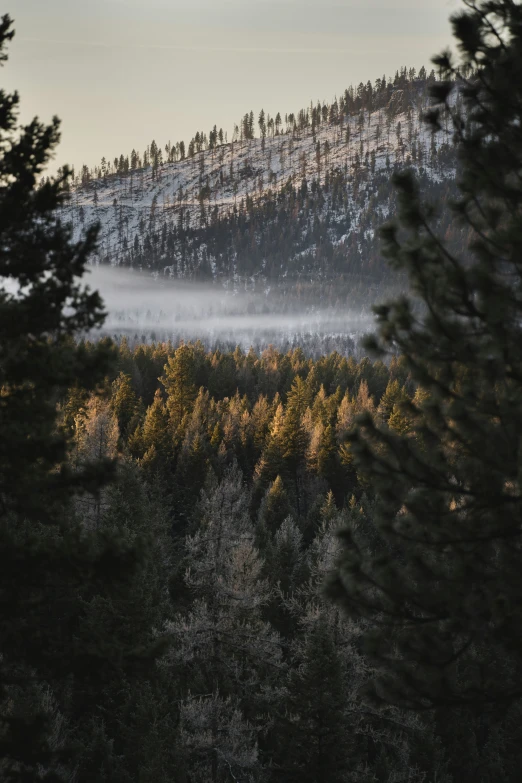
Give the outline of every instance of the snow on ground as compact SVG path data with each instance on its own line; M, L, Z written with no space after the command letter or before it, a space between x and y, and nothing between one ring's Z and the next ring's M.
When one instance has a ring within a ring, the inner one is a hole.
M375 156L375 172L381 172L411 161L413 145L422 149L424 161L428 160L432 141L431 131L419 118L425 106L419 106L412 110L410 122L406 112L399 114L389 124L383 109L364 115L364 124L358 116L345 117L342 124L325 123L315 130L315 141L310 128L266 138L264 144L261 139L230 143L198 153L192 158L162 165L154 179L151 166L126 176L110 175L105 184L100 180L86 187L80 186L73 191L71 202L65 209L66 217L72 221L77 239L85 227L95 221L101 223L100 245L102 257L108 257L114 265L121 256L124 239L131 245L137 235L142 238L144 230L168 217L176 221L182 208L186 227L188 214L191 228L199 227L201 213L200 190L208 183L211 196L204 201L208 217L216 208L220 217L229 213L247 197L259 199L270 190L276 191L290 179L297 187L305 177L309 184L314 178L323 184L328 173L340 169L352 173L357 155L363 168ZM448 132L435 137L436 146L451 139ZM355 218L353 228L357 225L358 212L355 204L350 202ZM166 268L166 273L176 277L178 271L172 266ZM348 126L350 132L349 143L345 139ZM433 170L430 175L437 180L438 174Z

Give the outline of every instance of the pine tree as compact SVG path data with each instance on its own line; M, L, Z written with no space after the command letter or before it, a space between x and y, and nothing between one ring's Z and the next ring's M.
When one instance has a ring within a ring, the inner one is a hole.
M116 416L121 434L124 436L128 435L133 429L132 425L136 420L136 416L138 412L138 399L132 387L130 375L122 372L118 376L112 384L112 392L110 404L112 410Z
M303 416L310 402L309 391L300 376L296 376L289 393L280 437L283 449L284 470L291 480L294 489L297 514L299 515L303 509L302 498L303 493L302 480L305 464L305 455L308 442L308 436L303 426Z
M339 749L335 750L339 770L345 769L343 781L402 780L406 774L408 780L417 783L426 779L426 768L435 780L450 782L442 773L442 765L430 755L435 750L429 725L425 726L416 715L388 707L384 709L367 704L361 705L361 693L374 674L371 665L361 652L359 640L365 623L344 620L340 609L328 600L324 589L328 579L334 575L341 545L337 531L348 521L353 526L358 544L369 543L367 516L362 506L358 507L354 498L347 512L340 513L336 510L333 494L329 493L320 510L320 524L306 553L309 578L286 604L294 623L302 631L293 636L294 661L302 671L317 666L315 676L301 682L295 674L292 681L302 683L300 690L290 693L292 703L300 706L297 714L319 722L321 712L313 710L317 697L312 695L316 687L320 688L322 666L315 661L304 662L308 645L314 640L323 639L323 653L316 648L319 657L329 650L324 663L325 668L333 665L322 684L325 700L332 696L330 677L336 681L331 708L344 728L344 733L338 736ZM327 742L335 741L335 721L322 723ZM307 749L302 739L301 752L296 754L298 763L303 763L312 749ZM419 769L415 753L426 765ZM318 725L316 735L322 733Z
M100 762L93 753L93 733L99 751L112 749L114 758L105 760L107 780L132 779L137 773L141 778L149 765L169 762L171 766L163 771L169 780L176 765L175 738L172 734L175 711L167 705L158 689L171 690L154 659L165 650L164 638L156 632L170 615L167 586L171 560L171 548L166 510L158 499L149 495L136 465L129 462L121 462L118 469L117 480L107 491L101 522L104 530L116 530L129 546L139 546L145 555L131 583L123 590L84 596L82 624L77 632L77 643L86 659L91 655L97 664L73 701L74 717L80 726L79 735L83 745L77 779L86 782L101 778ZM150 760L143 751L143 743L155 745L159 758ZM139 710L158 716L156 723L139 722ZM96 724L103 727L103 735L97 737L92 728ZM103 693L99 693L98 682L101 678L104 684ZM156 715L161 708L163 712L161 717ZM127 779L122 773L127 770Z
M334 644L328 625L320 618L311 628L297 654L294 666L288 674L286 709L284 720L279 724L278 749L275 762L276 774L275 780L287 782L312 783L323 780L333 783L344 783L350 768L352 739L345 713L345 698L342 665L339 651Z
M76 469L81 469L84 465L103 460L115 460L117 456L117 450L119 435L117 420L111 410L109 402L98 397L92 395L76 417L75 422L75 450L72 456L72 462ZM100 488L93 492L84 492L75 498L75 505L83 526L91 530L98 527L104 505L105 488Z
M260 762L258 750L256 729L246 720L233 697L224 698L215 693L203 697L190 694L181 702L180 717L180 737L186 759L186 765L190 771L190 780L194 783L227 783L231 780L240 780L246 783L254 783L265 780Z
M168 412L162 398L159 388L155 394L153 402L148 408L142 425L138 427L129 439L129 446L134 456L144 457L149 452L154 451L159 461L164 463L169 455L171 440L169 436L169 419Z
M285 444L282 436L284 421L284 409L280 402L276 408L266 438L266 444L260 459L257 464L254 472L256 483L256 490L261 498L271 482L284 471L284 467L283 455L285 448ZM265 425L264 430L268 423L265 418L263 422Z
M407 397L405 390L400 385L398 379L390 380L383 395L380 400L377 410L378 413L382 418L386 423L389 419L396 404L406 401Z
M278 475L266 492L261 503L258 516L258 527L266 533L272 534L276 532L285 518L290 515L290 506L288 500L287 494L280 476Z
M394 178L399 191L401 232L395 224L383 230L386 254L396 268L408 271L412 295L378 308L379 333L369 346L378 351L399 350L412 379L424 391L406 409L412 432L381 428L369 415L362 419L350 442L359 470L376 489L376 507L372 518L381 539L378 554L362 549L348 530L340 573L331 590L352 614L370 620L362 641L381 671L371 691L378 699L416 707L435 703L479 705L499 698L505 705L522 696L522 625L520 438L522 428L521 275L522 230L520 225L522 140L519 129L522 100L522 6L510 0L474 1L451 20L465 70L474 69L474 75L464 80L448 53L434 60L444 79L431 87L435 105L429 120L436 131L446 115L453 123L460 165L459 198L452 206L452 224L469 237L463 255L437 238L435 209L425 205L410 173ZM455 77L460 85L463 110L450 99Z
M346 490L344 484L342 472L334 430L332 426L328 425L323 432L320 441L317 456L317 473L326 480L329 488L333 490L337 498L341 501Z
M117 420L111 409L109 402L93 395L87 402L83 411L76 419L76 438L77 458L80 464L98 461L105 458L112 459L116 458L119 434Z
M249 517L249 498L237 465L232 465L219 484L210 476L197 510L197 526L194 533L185 538L185 583L194 598L189 609L165 625L173 643L164 660L164 665L182 673L183 688L182 717L188 721L184 726L184 746L192 765L198 765L198 758L203 758L205 772L197 780L223 781L227 772L222 766L224 752L233 768L237 766L221 743L231 721L237 724L237 730L251 735L243 749L260 769L255 748L256 732L267 725L266 711L274 698L271 679L280 668L280 640L262 618L261 608L270 600L268 586L262 576L263 562L254 545L254 532Z
M304 556L302 535L293 518L289 515L281 524L266 548L266 573L268 581L273 588L273 593L267 611L267 617L274 628L284 637L292 636L295 631L295 618L290 612L286 603L292 599L294 593L307 576L307 571Z
M174 356L169 357L165 370L164 376L160 379L168 392L167 405L174 431L179 427L185 414L189 412L191 404L196 396L194 355L192 349L186 345L181 345L175 352Z
M210 449L208 439L205 433L201 432L196 421L196 428L189 426L195 422L190 422L183 440L177 462L173 485L175 504L174 510L176 523L175 529L177 535L184 531L193 514L199 494L204 484L209 465ZM224 443L221 447L224 451Z
M75 524L71 500L76 491L96 489L112 474L108 462L73 470L68 460L71 430L57 425L57 404L72 387L89 389L104 380L112 351L105 342L88 349L73 338L104 322L100 296L83 287L81 279L90 254L96 249L97 228L89 228L81 242L72 243L72 230L56 220L56 211L64 204L72 174L65 166L60 175L37 184L59 140L59 120L46 127L35 119L18 132L18 95L0 92L0 493L0 777L6 781L58 780L69 762L64 754L73 728L66 724L71 685L83 679L86 664L74 643L74 633L83 616L77 592L89 589L93 594L131 574L136 555L113 535L92 536ZM6 60L5 45L13 36L9 16L3 16L0 23L0 65ZM4 281L9 278L15 287L8 289Z

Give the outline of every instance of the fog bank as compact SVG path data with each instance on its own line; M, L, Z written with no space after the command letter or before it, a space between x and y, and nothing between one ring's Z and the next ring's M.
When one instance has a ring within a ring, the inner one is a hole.
M342 311L312 306L304 308L295 300L281 298L276 291L267 291L264 295L245 292L231 292L217 286L194 283L148 274L127 269L95 266L89 268L86 282L92 288L100 291L108 315L102 332L117 337L125 336L132 342L200 340L208 347L234 347L238 345L247 351L251 346L260 351L271 344L284 348L301 346L315 355L335 350L345 353L353 353L360 336L372 329L373 315L363 311Z

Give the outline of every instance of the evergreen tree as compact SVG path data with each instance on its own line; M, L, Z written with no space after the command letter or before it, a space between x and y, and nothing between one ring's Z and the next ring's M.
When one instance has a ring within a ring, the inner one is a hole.
M259 495L263 497L263 491L267 489L270 482L283 472L284 468L283 455L285 448L285 444L282 436L284 421L284 409L280 402L276 409L268 432L266 436L266 445L255 469L256 488Z
M176 762L176 738L171 733L174 729L175 709L166 703L165 695L169 694L175 700L177 694L155 663L155 657L165 649L164 639L156 632L170 615L167 586L171 559L171 547L166 509L158 497L150 497L136 464L121 461L116 480L107 490L100 524L105 531L114 530L130 546L139 546L144 552L143 559L127 589L101 595L85 595L83 605L83 621L77 632L78 644L84 655L92 655L98 662L76 696L74 717L80 726L79 735L83 745L77 779L86 783L101 776L100 762L97 755L104 747L108 757L104 764L108 780L132 780L136 774L146 780L146 767L167 767L163 773L169 779ZM156 759L148 758L143 751L142 743L152 746L158 755ZM147 723L139 717L141 710L158 718L154 723ZM103 692L99 693L98 682L103 679ZM99 734L92 728L103 727L103 734ZM98 750L94 753L93 740Z
M122 435L127 435L132 429L133 420L136 421L136 416L138 412L138 399L132 387L130 375L121 372L112 384L111 408L117 418L119 428Z
M189 411L189 406L196 396L194 356L191 348L187 345L181 345L169 359L165 368L165 373L161 380L167 391L167 405L174 431L180 426L184 415Z
M228 772L222 766L223 758L228 758L232 769L237 766L222 743L231 722L237 726L237 731L245 733L243 750L257 765L256 732L266 727L268 709L274 698L271 685L273 674L281 668L279 638L262 618L261 609L269 600L268 586L262 576L263 562L253 544L253 529L248 514L249 498L237 466L233 464L219 484L210 476L197 511L198 523L195 532L185 538L185 584L193 596L189 611L177 615L165 628L174 643L164 659L164 665L180 673L185 686L182 707L184 746L192 766L199 768L198 758L204 760L204 773L197 780L226 781Z
M292 636L295 631L295 619L290 612L286 603L291 600L294 593L301 583L305 580L307 573L304 557L302 535L293 519L290 515L284 520L266 548L266 576L274 591L267 612L267 616L272 626L283 636Z
M385 391L380 400L377 410L378 414L382 417L383 421L387 422L392 414L395 405L407 400L407 396L404 388L401 388L399 381L396 379L389 381Z
M434 60L444 79L431 87L435 105L429 119L436 131L446 115L453 123L460 163L459 198L453 205L453 224L469 236L466 252L460 255L436 236L435 209L425 205L410 173L395 177L399 191L401 232L394 224L384 230L385 252L395 267L408 271L412 295L378 308L379 335L370 346L378 351L399 350L414 382L424 391L404 410L411 424L411 432L381 428L369 415L362 418L350 442L359 470L376 489L376 507L372 518L381 539L377 554L359 547L350 530L345 533L346 544L339 575L331 590L352 614L370 620L362 642L381 670L371 690L377 699L418 707L437 703L474 705L480 711L484 702L501 699L504 705L522 696L522 624L520 442L522 423L522 372L521 333L522 281L519 262L522 250L520 169L522 158L522 140L519 130L522 95L522 6L510 0L469 0L466 11L453 17L453 28L466 70L475 72L468 80L459 75L449 53ZM459 78L463 109L450 98L454 77Z
M79 469L86 464L107 459L114 460L117 455L117 447L119 436L117 421L111 410L109 402L93 395L88 401L82 411L76 418L74 465ZM91 529L97 528L101 520L101 514L104 501L105 488L100 488L95 493L85 492L76 498L76 507L81 510L83 525Z
M290 515L290 508L287 495L282 481L280 476L277 476L266 492L261 503L258 516L258 521L259 533L264 530L264 536L268 531L271 535L276 532L285 518Z
M276 773L274 780L287 782L312 783L323 780L333 783L345 783L350 766L351 746L353 742L345 715L346 700L344 691L342 666L339 652L334 643L327 624L320 618L311 628L299 650L294 665L288 676L286 709L284 728L279 724L279 745L275 763Z
M75 342L74 336L104 322L100 296L83 287L81 279L89 257L96 248L97 228L90 228L81 242L72 243L72 231L57 220L56 211L64 205L71 175L68 169L36 186L59 140L59 120L46 127L35 119L17 133L19 95L0 92L0 486L0 777L6 781L58 780L74 767L69 748L73 727L66 724L72 688L84 677L90 663L75 646L74 637L82 616L77 593L85 590L94 594L131 574L135 553L113 535L93 536L73 522L72 495L83 489L95 490L112 474L107 462L74 471L68 462L71 430L57 427L57 403L72 387L89 389L103 381L111 351L104 342L90 348ZM13 36L9 16L3 16L0 23L0 65L6 60L5 45Z
M227 783L231 780L240 780L246 783L254 783L265 779L260 762L255 728L246 720L232 697L224 698L215 693L205 697L189 695L181 702L180 717L181 740L185 752L186 764L190 770L190 780L194 783Z
M303 509L302 499L303 491L302 483L305 464L305 455L308 442L308 436L303 426L303 417L310 400L306 385L300 376L296 376L288 396L283 425L281 430L280 437L283 449L284 470L291 480L294 489L296 506L298 517Z
M159 388L155 394L153 404L147 409L143 424L137 428L129 440L129 446L133 456L142 458L150 465L154 453L154 467L160 463L164 464L169 455L171 440L169 436L169 421L168 412L162 398Z
M87 402L83 411L76 419L76 454L80 464L92 462L106 458L113 459L117 456L117 446L119 434L117 420L112 411L109 402L93 395Z

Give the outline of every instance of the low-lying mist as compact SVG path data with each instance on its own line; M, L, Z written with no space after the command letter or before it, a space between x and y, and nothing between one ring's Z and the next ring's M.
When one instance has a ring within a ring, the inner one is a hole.
M234 347L238 345L247 351L251 346L260 351L271 344L283 348L300 346L312 354L337 350L343 353L354 353L359 337L372 328L373 316L367 311L336 310L313 305L305 308L295 300L287 299L267 290L264 294L237 291L228 291L221 287L200 283L192 283L126 269L100 266L91 266L86 281L89 286L100 291L108 315L102 332L115 337L125 336L132 342L200 340L208 347Z

